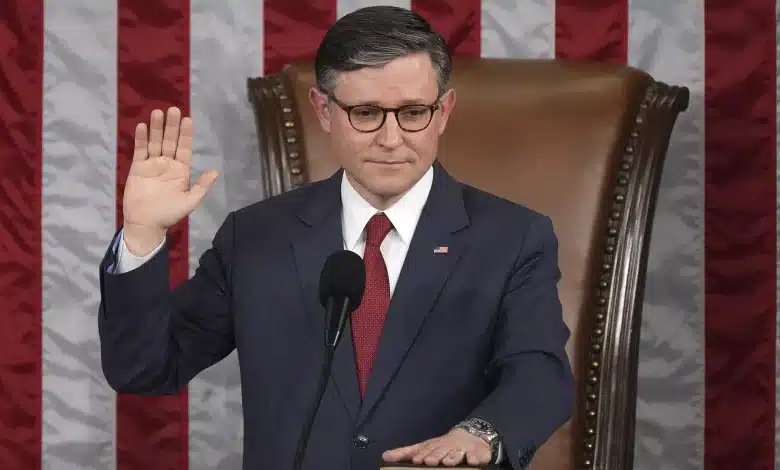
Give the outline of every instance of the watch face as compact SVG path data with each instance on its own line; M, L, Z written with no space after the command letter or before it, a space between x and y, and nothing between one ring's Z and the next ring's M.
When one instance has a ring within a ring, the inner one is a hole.
M485 421L480 419L475 419L473 422L474 427L480 432L485 433L492 433L493 429L491 425Z

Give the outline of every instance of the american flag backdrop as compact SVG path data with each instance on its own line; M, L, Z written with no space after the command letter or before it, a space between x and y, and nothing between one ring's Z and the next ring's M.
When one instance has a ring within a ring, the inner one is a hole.
M312 57L323 32L341 15L370 4L394 4L418 10L443 32L456 56L588 59L639 66L663 81L690 87L693 101L676 126L662 185L653 238L641 341L635 468L643 470L763 470L780 467L776 399L778 392L778 220L780 213L777 134L779 53L777 0L45 0L0 0L0 383L0 470L152 470L240 469L242 433L241 400L236 354L199 375L179 397L147 398L114 394L102 376L97 328L98 264L121 220L120 197L132 155L132 129L156 107L179 106L195 120L195 169L219 168L222 176L201 207L172 231L172 284L185 280L228 211L259 199L261 179L253 117L245 94L246 77L277 72L287 61Z

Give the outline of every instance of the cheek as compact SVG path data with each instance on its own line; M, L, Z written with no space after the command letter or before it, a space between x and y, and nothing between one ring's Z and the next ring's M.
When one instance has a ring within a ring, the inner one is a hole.
M438 134L436 131L430 132L427 128L425 131L411 135L405 140L406 145L414 151L422 161L432 160L437 152Z
M374 135L370 133L361 133L354 130L348 122L334 122L332 128L332 137L334 142L338 147L342 155L346 154L353 154L358 152L371 146L374 139Z

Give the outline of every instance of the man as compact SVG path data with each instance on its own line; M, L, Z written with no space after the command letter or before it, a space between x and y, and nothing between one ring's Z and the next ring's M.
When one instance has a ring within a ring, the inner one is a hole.
M364 297L336 351L332 375L313 428L304 465L309 470L375 469L381 459L431 465L486 464L492 461L516 469L525 468L540 445L571 416L574 386L565 347L569 335L558 298L557 242L549 218L453 180L435 160L438 140L456 103L455 90L448 85L452 62L442 37L419 15L393 6L361 9L340 19L324 37L315 62L317 85L308 95L342 169L330 178L230 213L202 258L194 277L169 293L165 231L194 210L218 177L212 170L189 186L193 123L175 108L153 111L148 131L144 123L136 127L134 156L124 195L124 221L101 266L101 304L99 323L104 373L112 388L124 393L175 394L197 374L237 349L241 368L245 432L244 469L290 468L307 407L315 394L323 352L324 312L317 299L317 281L327 255L345 247L363 256L368 276Z

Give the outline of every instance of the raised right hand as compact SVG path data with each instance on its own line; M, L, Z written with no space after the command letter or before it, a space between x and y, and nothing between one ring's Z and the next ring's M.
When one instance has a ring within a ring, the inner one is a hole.
M136 128L134 154L123 196L123 235L127 247L134 255L143 256L154 250L164 237L167 230L189 214L195 209L216 180L218 173L214 169L203 173L195 183L190 185L193 128L191 118L182 118L180 109L171 106L163 123L163 111L157 109L152 112L149 132L145 123L139 123Z

